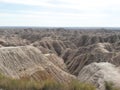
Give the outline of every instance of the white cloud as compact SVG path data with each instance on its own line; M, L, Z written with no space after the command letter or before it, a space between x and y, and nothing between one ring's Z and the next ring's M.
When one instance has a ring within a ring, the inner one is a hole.
M67 18L71 17L69 18L81 18L86 17L84 18L97 17L103 17L107 16L107 14L101 13L71 13L59 12L55 13L57 12L53 12L49 11L51 12L47 11L40 12L38 11L26 11L23 10L19 11L19 13L0 13L0 16L8 16L9 17L14 16L12 17L16 16L20 16L23 17L21 16L26 17L34 17L38 18L36 17L46 16L51 18L51 16L60 18L64 17Z
M18 21L20 21L22 26L23 25L26 24L21 22L31 23L30 24L30 25L35 24L35 25L39 25L39 23L42 25L62 25L71 25L75 26L80 25L80 24L84 26L87 25L92 25L90 26L99 25L117 25L113 23L120 23L119 19L120 19L118 16L116 17L115 17L116 15L120 15L120 1L116 0L56 0L56 1L60 2L57 4L53 3L55 0L0 0L0 4L1 2L8 3L21 4L26 5L42 7L46 7L48 9L45 11L41 11L43 12L36 10L37 11L27 10L20 10L16 13L0 13L0 20L3 19L0 22L4 21L5 17L9 18L10 21L10 19L15 21L19 23ZM70 12L70 10L74 10L74 9L78 10L78 12L72 13L74 12ZM59 11L57 11L58 8L62 10L61 11ZM54 9L52 8L56 9L56 11L51 10ZM64 9L66 9L66 11L63 11ZM68 9L69 11L68 13L67 11ZM82 13L80 12L79 11L82 11ZM4 19L1 18L4 17ZM109 12L111 13L106 13ZM7 18L6 21L7 23ZM109 24L106 24L107 23Z
M52 7L53 5L48 3L49 0L43 0L45 1L37 0L0 0L0 2L9 3L22 4L27 5L40 6L47 6Z
M4 0L0 0L0 2L11 3L19 4L30 5L37 6L50 7L54 7L58 8L56 7L63 8L69 8L81 10L94 9L109 8L119 6L120 3L119 0L56 0L56 1L60 1L59 2L57 5L56 5L52 3L49 2L52 2L50 1L55 2L55 0ZM64 2L62 3L61 3L60 2ZM64 5L63 3L65 3Z
M107 14L97 12L95 13L86 12L84 13L73 13L69 12L69 13L64 12L60 12L48 11L41 11L43 12L35 11L28 11L20 10L22 11L18 11L24 15L31 15L36 17L37 16L42 16L40 15L49 16L55 16L60 17L58 16L63 17L75 17L73 18L87 17L88 15L88 19L90 16L96 17L100 17L107 16Z

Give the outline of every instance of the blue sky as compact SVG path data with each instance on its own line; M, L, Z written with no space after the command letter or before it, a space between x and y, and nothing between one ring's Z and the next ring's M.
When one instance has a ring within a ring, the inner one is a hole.
M42 26L61 27L102 27L120 27L120 1L118 0L0 0L0 26Z

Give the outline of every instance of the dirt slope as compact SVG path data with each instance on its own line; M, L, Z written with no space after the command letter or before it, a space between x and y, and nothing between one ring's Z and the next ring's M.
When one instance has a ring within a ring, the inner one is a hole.
M36 48L32 46L20 46L18 47L4 47L0 48L0 71L4 74L10 77L16 78L20 78L29 77L34 79L35 80L40 80L50 78L52 78L58 81L59 82L67 82L73 78L75 77L71 75L66 72L65 71L65 65L62 60L62 59L56 57L58 56L53 55L47 56L43 54ZM54 61L56 62L52 63L53 61L51 59L52 57ZM62 63L63 67L60 66ZM58 64L55 64L56 63Z
M116 86L119 86L120 84L120 69L114 65L113 65L109 63L102 62L100 63L93 63L86 66L79 72L78 79L81 81L85 82L89 82L93 84L97 87L98 90L105 90L105 84L106 80L108 82L114 82L112 83Z

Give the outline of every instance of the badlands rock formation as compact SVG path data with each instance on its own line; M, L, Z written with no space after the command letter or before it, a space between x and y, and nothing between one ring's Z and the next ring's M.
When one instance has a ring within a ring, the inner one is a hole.
M0 48L0 72L7 76L15 78L22 78L29 77L35 80L41 80L45 79L50 78L54 79L59 82L67 82L71 80L76 77L71 75L66 72L65 73L66 69L65 64L64 64L62 59L57 57L56 55L45 55L41 53L38 49L32 46L20 46L16 47L4 47Z
M79 72L78 79L83 82L89 82L93 84L97 87L98 90L105 90L105 85L104 87L105 83L106 82L112 82L115 86L119 86L120 84L120 69L114 65L111 64L106 62L107 63L103 62L100 62L102 63L93 63L86 66Z
M57 81L62 83L71 81L72 80L78 78L80 81L89 82L93 83L99 90L103 90L105 89L104 84L105 81L111 81L117 85L120 83L119 75L120 57L120 32L118 28L38 28L36 27L32 28L20 27L22 28L16 27L10 27L3 28L5 27L1 28L0 29L0 73L12 78L28 78L36 80L41 81L45 79L51 78ZM116 75L115 78L114 77L113 79L114 75Z
M64 52L62 56L63 58L64 59L69 71L70 71L70 73L77 75L84 66L89 64L93 62L111 62L114 60L110 60L115 56L115 52L113 51L111 50L113 50L111 45L108 43L99 43L91 45L90 45L86 47L81 47L78 49L72 50L68 49Z

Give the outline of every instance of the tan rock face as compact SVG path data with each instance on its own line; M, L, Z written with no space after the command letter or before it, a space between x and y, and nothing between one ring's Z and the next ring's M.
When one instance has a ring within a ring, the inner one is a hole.
M20 46L18 47L4 47L0 48L0 71L7 76L15 78L21 78L26 77L26 76L31 78L35 80L41 80L49 78L52 78L58 81L59 82L67 82L71 80L76 77L71 75L66 72L65 71L65 64L63 62L63 60L54 55L50 55L50 56L42 54L38 49L32 46ZM64 65L62 68L61 66L60 66L61 64ZM56 62L53 62L54 61Z
M56 65L63 70L67 71L67 68L65 64L63 59L54 54L43 54L55 65Z
M81 69L85 66L90 64L94 62L112 62L112 58L115 57L115 54L112 50L113 47L112 47L110 43L96 43L98 44L88 45L90 46L81 47L77 49L74 50L70 49L66 49L62 55L63 60L64 59L68 69L70 72L71 73L77 76Z
M112 83L116 86L119 86L120 84L120 69L114 65L111 64L106 62L106 63L104 62L100 62L102 63L93 63L86 66L79 72L78 79L83 82L89 82L93 84L97 87L98 90L105 90L105 81L110 82L114 82Z
M44 39L43 37L41 41L37 41L32 44L33 46L37 47L42 50L43 52L47 51L45 50L46 49L47 49L49 53L51 50L51 53L54 53L58 55L59 57L64 51L64 50L71 47L72 48L76 48L75 45L71 44L73 43L68 42L64 42L60 40L55 40L49 37L45 37ZM45 48L44 51L42 48L39 48L42 46L44 48Z

